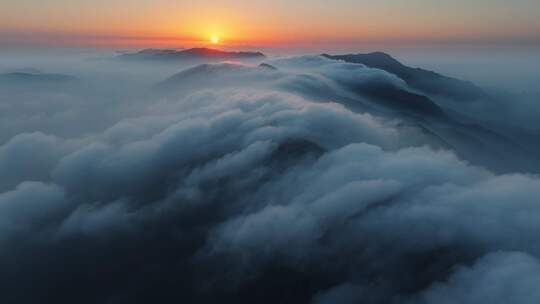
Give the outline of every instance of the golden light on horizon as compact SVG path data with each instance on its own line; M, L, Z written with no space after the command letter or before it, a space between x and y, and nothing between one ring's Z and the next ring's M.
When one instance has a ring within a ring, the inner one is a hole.
M213 35L215 36L211 36L210 38L210 42L213 44L218 44L220 43L220 39L219 36Z

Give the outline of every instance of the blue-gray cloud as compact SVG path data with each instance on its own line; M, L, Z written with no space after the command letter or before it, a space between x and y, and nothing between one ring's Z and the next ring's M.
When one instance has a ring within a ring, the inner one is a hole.
M449 303L450 299L472 304L482 300L530 303L538 298L533 287L539 282L537 232L540 224L540 178L535 174L484 166L482 146L489 152L492 143L504 146L504 138L451 120L450 116L427 113L411 105L383 101L388 98L420 97L433 108L438 105L408 87L404 81L383 71L315 56L268 61L274 68L229 63L192 67L147 90L137 87L138 99L120 89L89 95L97 104L86 106L87 98L72 98L89 90L69 91L65 108L53 102L67 115L58 115L58 124L73 131L70 135L44 127L44 121L24 123L24 103L8 104L15 118L7 122L13 134L0 147L0 270L0 298L6 303L33 303L44 300L57 303L139 303L181 301L195 303L237 302L242 303ZM96 124L75 129L74 120L90 115ZM368 90L382 85L396 94L389 96ZM29 112L40 112L32 102Z

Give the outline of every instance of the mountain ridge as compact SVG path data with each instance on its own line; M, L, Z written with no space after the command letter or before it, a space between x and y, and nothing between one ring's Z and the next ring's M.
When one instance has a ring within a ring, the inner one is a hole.
M146 49L133 53L124 53L115 57L121 60L131 60L154 61L176 61L189 60L212 59L219 59L223 60L230 59L254 59L258 58L262 59L267 57L261 52L231 51L226 51L209 48L192 48L188 49L177 50L171 49Z
M40 85L55 84L68 83L75 82L79 80L79 78L73 76L61 74L49 73L40 73L42 72L34 73L18 71L16 72L4 73L0 74L0 85L19 85L30 84L35 85L42 84Z
M378 52L337 55L324 54L320 55L328 59L341 60L350 63L356 63L363 64L367 67L381 69L398 77L405 81L411 88L433 95L447 97L455 100L466 101L489 98L487 94L482 89L470 82L442 75L433 71L427 70L420 68L414 68L403 64L388 54L380 51Z

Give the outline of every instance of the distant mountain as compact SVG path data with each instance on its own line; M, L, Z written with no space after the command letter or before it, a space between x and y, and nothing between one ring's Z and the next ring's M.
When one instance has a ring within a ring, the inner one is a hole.
M223 60L240 59L262 59L266 56L260 52L232 52L206 48L190 48L192 49L181 50L159 49L147 49L134 53L127 53L119 55L117 58L123 60L159 61L185 61L192 60L215 59Z
M487 94L480 88L470 82L444 76L435 72L417 68L408 67L387 54L382 52L374 52L366 54L358 54L336 55L323 54L324 57L337 60L342 60L346 62L363 64L371 68L375 68L383 70L395 75L405 81L410 87L432 95L437 95L451 98L457 100L475 100L484 98L488 98Z
M80 80L76 77L62 74L42 73L36 71L34 72L16 72L0 74L0 86L9 86L32 85L49 85L62 84L74 82Z
M255 67L232 63L226 63L212 64L207 63L200 64L177 73L166 79L156 84L153 88L157 89L170 91L189 90L205 86L224 87L241 83L255 82L259 83L269 81L274 74L276 68L269 65L260 65ZM263 73L254 73L255 69Z
M259 67L268 69L273 70L277 70L277 68L269 64L265 63L261 63L260 65L259 63Z
M20 68L11 70L6 72L7 73L22 73L37 74L41 74L43 73L39 70L34 68L28 67L24 67L26 68Z
M407 91L391 83L379 82L381 83L372 82L368 82L362 85L357 85L349 88L356 93L369 99L376 102L378 104L394 110L409 114L441 118L446 116L445 112L433 101L426 96Z

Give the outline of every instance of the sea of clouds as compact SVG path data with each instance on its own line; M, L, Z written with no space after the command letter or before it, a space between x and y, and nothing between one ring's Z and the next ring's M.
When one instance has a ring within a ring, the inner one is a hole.
M490 162L492 138L480 138L475 127L462 139L452 131L469 132L463 125L454 128L447 118L424 116L384 106L360 94L358 89L381 83L412 93L403 80L380 70L313 56L268 60L271 67L229 62L179 68L170 79L161 77L172 68L146 66L118 71L117 63L84 62L77 83L39 87L0 87L0 303L342 303L538 303L540 293L540 179L533 163L530 171L503 157ZM472 135L485 145L482 153L470 145Z

